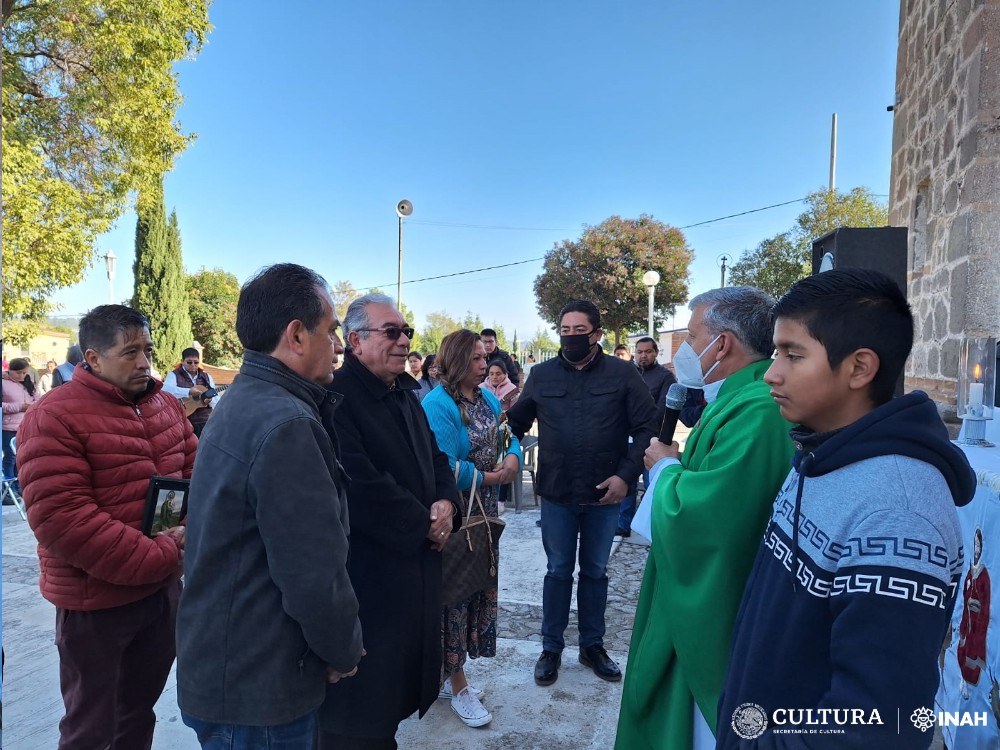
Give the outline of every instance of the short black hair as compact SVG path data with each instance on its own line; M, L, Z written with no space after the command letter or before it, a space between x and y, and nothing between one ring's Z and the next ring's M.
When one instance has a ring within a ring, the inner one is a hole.
M190 347L183 350L181 354L181 358L184 359L188 358L190 356L197 356L201 359L201 354L195 347Z
M484 337L488 336L496 339L497 335L495 330L490 328L485 328L480 331L480 337Z
M625 344L617 344L614 348L613 352L623 351L630 352L629 346Z
M811 276L796 283L774 306L774 317L793 320L802 324L813 338L825 346L830 369L835 369L853 352L862 348L872 349L879 357L879 368L869 388L872 399L878 406L891 400L897 381L911 350L913 341L913 314L904 294L891 278L879 271L853 268L831 270Z
M92 309L80 321L78 337L81 351L93 350L103 355L115 345L119 333L126 334L132 331L141 331L150 327L147 317L141 312L133 308L122 305L102 305Z
M561 326L561 322L563 318L567 313L576 312L581 312L585 314L593 329L595 330L601 327L600 312L594 303L586 300L571 300L560 310L557 322L557 326Z
M236 330L239 340L246 349L264 353L271 353L276 349L287 326L294 320L300 320L309 332L313 332L325 313L323 294L328 288L326 281L316 272L297 264L283 263L273 265L262 269L242 287L237 307Z
M639 338L636 342L636 350L640 344L647 343L652 344L654 351L658 352L658 346L656 341L652 337L647 336Z
M422 361L423 357L423 356L419 351L415 350L411 350L407 355L407 359L409 359L414 356L419 357Z

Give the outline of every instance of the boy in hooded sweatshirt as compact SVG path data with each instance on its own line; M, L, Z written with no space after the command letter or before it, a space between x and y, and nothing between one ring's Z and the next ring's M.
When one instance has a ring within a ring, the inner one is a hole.
M873 270L830 270L798 282L775 306L775 360L764 377L784 417L797 426L791 432L796 448L792 469L778 495L743 596L734 632L732 656L718 715L717 748L927 748L934 733L918 729L911 717L920 708L933 709L939 678L937 661L949 623L963 566L962 534L955 508L971 501L976 478L962 452L952 444L932 402L922 391L891 398L912 344L914 321L904 295L890 278Z

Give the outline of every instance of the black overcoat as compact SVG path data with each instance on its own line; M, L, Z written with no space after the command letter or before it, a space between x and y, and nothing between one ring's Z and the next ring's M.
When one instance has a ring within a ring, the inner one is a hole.
M357 598L366 654L355 676L329 686L320 717L322 730L357 737L394 737L398 723L418 709L422 715L437 698L442 662L441 552L434 551L426 538L430 525L430 506L439 499L448 499L458 508L460 499L446 455L439 450L424 413L413 393L420 386L408 373L398 376L395 389L390 389L350 353L330 388L344 397L334 419L341 444L343 465L350 478L348 493L351 550L348 568ZM457 532L462 519L456 514L452 529Z

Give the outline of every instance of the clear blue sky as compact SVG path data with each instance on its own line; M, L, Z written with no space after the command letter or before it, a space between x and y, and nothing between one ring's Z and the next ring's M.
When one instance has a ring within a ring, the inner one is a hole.
M678 227L798 198L827 185L831 113L839 114L838 188L866 186L877 194L888 194L896 51L899 3L885 0L709 2L538 0L497 3L417 2L340 2L216 0L210 12L215 28L198 60L179 64L183 127L198 136L166 181L167 208L178 211L186 270L220 267L244 280L262 265L290 260L314 267L328 279L395 292L398 199L411 199L415 211L404 227L404 281L540 257L557 243L614 214L632 218L644 212ZM541 261L439 281L404 284L403 297L420 327L427 312L442 310L460 318L468 309L526 339L539 325L532 289ZM803 205L795 204L684 231L695 253L690 288L692 295L719 285L718 255L734 255L791 226ZM134 214L127 214L99 244L120 256L116 299L131 295ZM84 283L56 295L64 313L79 313L106 301L109 288L100 258Z

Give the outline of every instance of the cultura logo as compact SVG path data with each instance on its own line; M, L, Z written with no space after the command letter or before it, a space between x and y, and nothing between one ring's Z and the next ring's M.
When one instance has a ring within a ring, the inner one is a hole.
M767 730L768 721L767 714L761 706L753 703L744 703L733 712L732 727L735 734L743 739L750 740L760 737Z
M922 707L913 711L910 718L915 727L922 732L926 732L934 726L935 720L933 712L928 708Z

